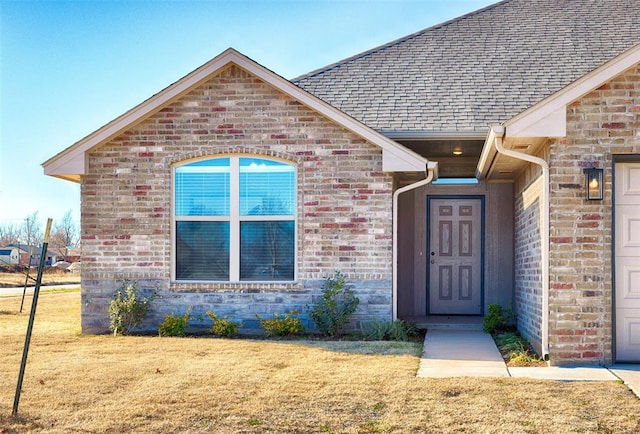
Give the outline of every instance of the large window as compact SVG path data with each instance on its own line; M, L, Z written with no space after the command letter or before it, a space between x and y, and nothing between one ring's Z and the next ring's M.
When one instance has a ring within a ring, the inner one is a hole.
M222 281L294 281L295 247L295 213L296 207L295 166L281 162L267 159L234 156L193 162L175 168L175 280Z

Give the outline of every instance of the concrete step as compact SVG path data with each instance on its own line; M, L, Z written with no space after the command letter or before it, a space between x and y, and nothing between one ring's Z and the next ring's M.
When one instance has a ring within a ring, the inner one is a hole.
M482 318L478 316L457 316L435 315L430 316L416 317L406 320L416 325L419 329L434 330L445 330L468 331L483 331Z

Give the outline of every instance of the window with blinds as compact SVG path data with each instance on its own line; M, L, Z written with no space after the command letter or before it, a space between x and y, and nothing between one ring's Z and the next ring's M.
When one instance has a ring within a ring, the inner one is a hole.
M193 162L176 167L174 175L175 259L175 280L224 281L292 281L295 275L295 247L296 171L293 165L269 159L233 156Z

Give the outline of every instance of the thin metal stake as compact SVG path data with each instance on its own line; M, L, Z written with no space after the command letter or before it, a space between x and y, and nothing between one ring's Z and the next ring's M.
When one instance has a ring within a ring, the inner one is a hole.
M48 247L50 230L51 231L52 219L48 218L42 247L42 251L40 259L34 291L29 321L27 330L18 380L14 401L12 413L13 417L17 415L21 391L23 381L27 358L34 321L44 265L46 261L46 255Z
M22 300L21 302L20 313L22 313L26 292L28 281L30 277L29 275L30 271L31 262L33 255L34 254L30 253L29 261L27 269L23 291Z

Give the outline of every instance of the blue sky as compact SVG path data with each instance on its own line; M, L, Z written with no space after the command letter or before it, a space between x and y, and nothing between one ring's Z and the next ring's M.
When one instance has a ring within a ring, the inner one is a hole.
M294 77L420 30L491 4L492 0L311 0L283 1L276 0L248 1L239 0L75 1L24 1L0 0L0 224L19 224L36 210L43 221L48 217L58 220L70 209L76 222L80 220L80 189L78 184L44 176L41 163L200 66L227 48L232 47L286 78Z

